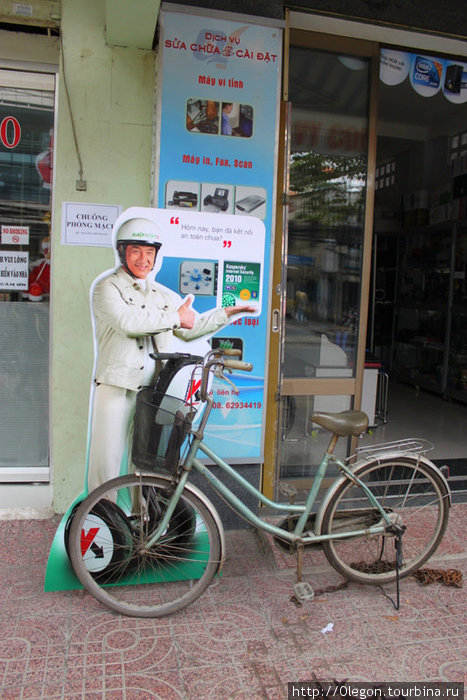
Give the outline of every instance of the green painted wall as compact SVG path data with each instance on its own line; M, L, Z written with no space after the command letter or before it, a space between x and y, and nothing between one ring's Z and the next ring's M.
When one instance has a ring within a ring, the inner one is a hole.
M81 492L84 478L89 397L93 359L93 347L89 300L89 288L97 275L114 265L113 249L61 245L61 202L86 202L96 204L118 204L125 208L132 205L149 206L151 196L151 175L155 56L154 51L108 47L105 42L105 0L62 0L62 39L66 78L87 188L85 192L76 191L79 169L65 89L62 61L59 72L55 180L52 237L52 262L53 296L51 300L52 325L51 408L51 457L55 512L63 512L73 497Z

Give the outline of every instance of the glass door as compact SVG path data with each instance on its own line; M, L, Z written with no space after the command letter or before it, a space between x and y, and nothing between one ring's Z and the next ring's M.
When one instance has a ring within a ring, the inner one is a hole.
M360 406L363 373L370 260L372 193L367 186L370 162L374 168L374 153L369 149L372 118L371 88L374 65L371 58L372 46L346 45L344 50L328 50L327 46L319 46L304 32L290 33L288 94L289 111L285 222L283 250L279 396L278 480L311 477L330 436L309 420L313 411L340 411ZM341 441L341 453L346 451L345 441Z

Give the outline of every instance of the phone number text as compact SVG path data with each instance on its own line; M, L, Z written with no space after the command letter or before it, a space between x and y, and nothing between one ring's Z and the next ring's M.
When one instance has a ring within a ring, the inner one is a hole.
M235 402L226 402L225 408L230 409L258 409L262 408L262 402L245 402L237 401ZM213 402L213 408L218 409L222 408L223 404L220 402Z

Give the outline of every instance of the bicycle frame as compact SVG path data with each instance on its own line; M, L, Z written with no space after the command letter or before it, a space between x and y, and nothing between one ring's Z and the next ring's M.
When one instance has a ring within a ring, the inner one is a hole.
M150 549L165 530L169 522L192 468L202 475L213 488L243 517L254 526L291 543L299 543L305 545L320 543L329 540L344 539L359 536L371 536L383 534L391 524L391 520L364 483L354 475L351 468L327 450L324 454L306 500L305 504L278 503L269 499L230 466L203 442L204 430L211 409L212 399L208 396L200 422L199 430L193 432L194 437L182 466L183 471L161 521L144 547ZM363 491L372 507L380 513L382 522L366 528L337 534L325 535L316 532L304 534L305 527L328 467L330 461L334 462L342 473ZM199 450L203 453L226 474L264 505L279 512L300 514L293 531L287 531L271 523L267 522L257 515L196 456Z
M360 458L340 459L334 455L338 438L361 433L367 426L367 417L360 410L336 414L315 412L312 416L314 423L329 430L329 440L304 504L277 502L263 495L256 485L252 485L203 440L216 389L209 390L210 375L229 382L224 371L252 371L252 364L239 359L237 349L215 349L202 358L180 354L154 354L154 358L180 364L196 364L193 373L202 369L201 385L196 379L196 399L163 402L166 390L148 402L150 420L139 421L134 432L144 450L135 443L134 460L141 468L103 484L87 496L74 515L69 531L67 550L78 579L96 599L117 613L141 617L158 617L183 609L206 591L216 576L221 576L225 555L225 538L221 518L207 496L188 479L191 473L198 474L241 516L256 529L267 533L296 555L296 581L293 598L298 604L313 597L313 588L302 577L305 547L321 544L327 561L343 578L362 583L396 583L399 608L399 578L416 570L436 551L448 523L449 488L441 472L420 452L424 446L414 441L415 450L397 449L396 442L378 446ZM403 558L402 537L407 532L407 555ZM172 366L162 377L167 384ZM272 511L281 517L270 523ZM158 425L169 428L163 432L153 428ZM324 492L329 478L330 484L321 500L321 488ZM157 465L161 465L163 473L157 475ZM198 407L197 422L191 422ZM422 519L418 512L427 506ZM61 532L60 544L63 549L64 536Z

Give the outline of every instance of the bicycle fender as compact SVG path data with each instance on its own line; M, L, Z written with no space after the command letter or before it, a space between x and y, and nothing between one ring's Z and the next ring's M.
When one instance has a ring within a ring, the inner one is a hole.
M443 483L446 489L449 501L449 508L452 504L452 499L450 487L445 476L437 466L423 455L419 456L412 454L404 454L400 452L387 453L378 460L377 456L360 460L351 468L352 473L358 476L358 472L363 468L375 462L384 462L393 460L402 459L415 463L423 463L434 471ZM321 534L323 518L329 504L335 494L342 484L346 483L348 479L345 475L341 475L329 488L325 494L321 505L316 517L314 528L314 535Z

